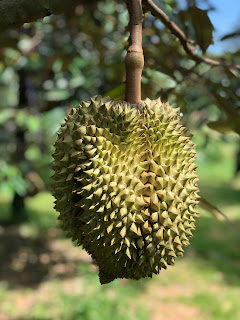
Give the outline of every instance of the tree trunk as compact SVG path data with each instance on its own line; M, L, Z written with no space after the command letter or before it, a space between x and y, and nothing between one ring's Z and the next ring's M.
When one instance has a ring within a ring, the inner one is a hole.
M16 147L12 159L14 165L21 168L21 164L26 161L25 157L26 145L25 134L25 130L16 124L15 133L15 143ZM27 219L27 215L25 211L25 207L24 202L25 195L21 195L15 192L12 203L11 222L13 223L17 223L25 221ZM18 109L23 109L27 104L27 100L26 75L25 69L18 70L19 82L19 98Z
M19 223L27 220L27 216L25 208L24 197L25 196L22 196L17 193L15 193L12 203L12 209L11 222L15 224L17 224Z

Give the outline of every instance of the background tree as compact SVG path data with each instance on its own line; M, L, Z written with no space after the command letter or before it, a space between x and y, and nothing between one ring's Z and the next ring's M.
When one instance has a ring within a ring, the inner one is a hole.
M201 210L190 246L186 249L185 257L172 268L149 281L117 281L105 288L99 287L96 267L80 248L75 248L58 226L51 192L51 153L57 130L70 108L77 107L79 101L100 94L106 94L116 99L123 99L125 78L124 59L128 43L128 16L125 0L68 0L0 0L0 98L0 217L2 224L0 228L0 319L52 319L81 320L126 319L133 320L171 319L177 316L179 320L198 319L224 320L240 318L239 301L240 270L239 245L240 241L239 188L239 174L233 179L239 168L239 54L239 28L229 28L222 40L227 51L213 54L209 45L212 41L213 29L210 20L213 0L195 1L165 0L144 1L143 44L145 59L142 81L142 98L160 98L180 107L183 115L182 119L194 135L198 159L201 195L228 215L229 220L218 220ZM201 204L220 218L217 210L205 203ZM238 10L237 1L233 7L229 0L227 6L233 13ZM10 221L13 225L4 225Z
M128 21L125 5L122 1L87 1L73 0L67 9L63 1L42 1L35 5L26 0L10 1L3 0L0 4L0 12L3 17L0 24L5 31L1 35L2 84L3 90L7 90L6 86L11 80L14 87L18 78L19 94L11 88L7 92L6 104L2 106L2 117L3 143L12 142L12 148L3 151L5 155L2 162L6 169L2 177L6 185L14 191L13 209L21 203L23 208L23 198L50 186L49 169L52 138L59 122L68 108L78 104L79 99L86 99L95 94L104 94L108 91L110 96L116 99L123 99L125 72L122 64L127 46L126 32ZM209 127L222 133L230 131L240 132L239 101L239 50L234 54L226 54L221 57L207 57L205 53L213 40L213 26L208 16L208 11L212 8L209 2L206 10L200 9L196 1L190 1L183 11L176 0L167 2L144 0L144 18L143 43L145 59L145 67L143 73L142 96L153 99L159 96L175 105L180 106L184 115L184 120L193 129L207 123ZM42 22L25 23L44 16L48 16ZM230 34L222 39L238 36L237 31ZM48 15L64 11L65 15L55 16ZM210 121L212 111L215 115L215 121ZM15 27L24 24L20 29Z

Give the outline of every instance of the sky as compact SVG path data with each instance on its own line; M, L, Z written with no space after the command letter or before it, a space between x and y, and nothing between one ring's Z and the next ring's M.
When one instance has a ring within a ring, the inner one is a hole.
M236 51L236 41L235 43L235 47L231 40L221 42L219 39L226 34L230 33L238 28L240 29L240 0L209 0L209 1L215 9L209 12L208 14L215 28L214 35L214 45L209 46L208 52L219 53L232 51ZM198 6L202 9L206 9L206 5L204 5L205 1L201 0L198 0ZM186 5L186 0L179 0L179 3ZM236 40L238 40L238 47L240 47L240 37Z
M219 53L223 51L232 51L237 48L232 46L230 41L225 41L221 42L217 40L227 33L230 33L238 28L240 29L240 0L210 0L212 5L217 9L209 12L209 16L215 28L214 36L215 44L209 47L209 51Z

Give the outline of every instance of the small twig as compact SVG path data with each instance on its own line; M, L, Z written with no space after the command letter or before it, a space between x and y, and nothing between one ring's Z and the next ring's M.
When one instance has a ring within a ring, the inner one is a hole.
M143 0L147 8L149 9L153 16L158 17L165 26L169 29L171 33L177 37L182 45L185 51L195 62L199 63L203 62L214 67L219 66L221 66L225 68L231 72L235 77L240 78L240 75L233 69L237 69L240 70L240 65L229 65L221 61L216 60L214 59L202 57L198 55L195 51L195 49L191 47L191 44L195 42L194 41L190 39L189 40L185 34L176 23L172 21L164 11L160 8L151 0Z
M143 15L142 10L142 0L128 0L127 5L130 17L130 29L129 46L127 54L125 59L126 71L126 78L125 101L136 104L141 102L141 80L142 72L144 64L144 59L142 47L142 19Z
M216 207L210 203L205 199L201 197L199 200L199 206L203 209L207 211L213 215L216 219L219 219L219 217L225 218L224 219L229 221L228 215L227 217L221 210L220 210Z

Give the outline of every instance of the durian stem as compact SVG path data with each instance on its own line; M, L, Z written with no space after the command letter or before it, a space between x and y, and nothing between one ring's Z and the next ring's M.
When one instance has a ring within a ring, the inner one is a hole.
M135 104L141 103L141 80L142 72L144 64L144 59L142 47L142 19L143 15L142 10L142 0L127 0L127 5L130 17L130 29L129 46L127 54L125 59L126 73L125 101Z

